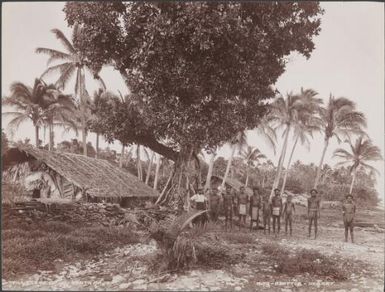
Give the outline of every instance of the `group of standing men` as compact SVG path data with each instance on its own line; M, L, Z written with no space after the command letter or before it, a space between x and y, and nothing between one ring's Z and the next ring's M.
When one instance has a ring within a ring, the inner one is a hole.
M221 187L217 192L212 189L206 190L206 197L203 193L203 189L199 189L197 194L190 199L196 209L209 211L209 216L205 215L201 217L200 223L206 222L209 218L213 221L217 221L220 213L224 214L226 230L229 226L232 230L233 216L238 216L239 228L246 225L246 217L250 216L250 230L254 229L252 224L256 223L257 229L259 228L259 218L262 217L264 233L270 232L270 222L272 221L273 232L275 235L279 234L281 227L281 217L283 217L285 224L285 234L292 234L292 225L295 212L295 206L291 195L287 195L286 200L284 204L281 196L281 192L278 188L274 190L274 195L270 201L268 193L263 194L259 187L253 187L253 194L249 197L245 191L243 185L238 193L228 185L224 191ZM310 191L311 196L308 200L308 217L309 221L308 232L308 236L311 236L312 225L314 225L314 238L317 238L318 226L318 220L320 217L320 201L317 196L318 192L315 188ZM351 195L347 195L346 199L342 206L345 229L345 241L347 241L349 231L350 231L352 243L353 241L353 225L355 212L356 208Z
M203 193L203 189L199 189L197 194L190 198L194 205L197 210L208 210L211 221L217 221L220 213L224 213L226 230L228 227L232 228L233 220L233 216L238 216L239 228L246 225L246 217L250 216L250 229L252 231L254 222L259 229L260 216L262 217L264 233L267 231L270 233L271 218L273 222L273 234L280 233L280 217L284 215L285 221L285 231L287 234L288 226L292 236L292 218L295 211L295 207L289 194L287 201L283 204L280 195L280 191L276 188L275 195L270 202L268 195L262 193L258 187L253 187L253 195L249 197L245 191L245 187L241 187L239 193L229 186L224 190L220 188L217 193L212 189L208 189L205 196ZM209 219L203 216L203 223Z

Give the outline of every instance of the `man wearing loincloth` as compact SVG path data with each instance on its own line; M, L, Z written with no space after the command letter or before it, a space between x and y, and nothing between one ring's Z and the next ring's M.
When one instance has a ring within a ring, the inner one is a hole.
M253 222L256 222L257 229L258 231L259 225L259 211L261 207L261 196L259 188L255 186L254 188L253 186L253 194L250 199L250 206L249 210L250 216L250 230L252 230Z
M280 230L280 218L282 210L282 199L280 195L280 191L277 187L274 191L275 194L273 198L272 199L271 208L271 212L273 220L273 232L275 235L279 234ZM277 225L277 234L276 231L276 223Z
M212 221L216 222L218 221L219 211L221 196L220 190L214 190L212 188L209 194L209 203L210 217Z
M314 221L314 226L315 238L317 237L318 221L319 216L320 218L320 202L317 196L318 191L316 189L312 189L310 193L311 193L311 197L308 200L308 208L309 228L309 233L308 235L310 238L311 234L311 228Z
M266 232L266 227L268 227L268 232L270 235L270 230L271 212L271 205L269 201L269 195L267 194L265 194L263 198L262 205L263 220L264 230L264 235Z
M225 227L227 230L228 222L230 222L230 228L232 229L233 208L234 198L234 194L230 186L227 186L226 189L225 193L223 195L223 206L225 218Z
M349 241L348 240L348 233L350 229L351 240L353 244L354 240L353 231L354 223L354 219L356 210L356 206L353 200L353 196L350 194L348 194L345 201L343 202L342 207L343 219L345 230L345 242Z
M192 207L197 210L201 211L203 210L207 210L207 199L205 195L203 193L203 188L199 188L196 194L190 198L190 200L192 203ZM208 217L206 213L203 214L193 220L193 223L203 225L208 221Z
M237 205L238 205L239 223L239 229L241 226L241 222L242 220L244 226L246 223L247 205L248 201L248 197L246 193L245 194L245 189L242 185L242 187L240 187L240 193L239 193Z

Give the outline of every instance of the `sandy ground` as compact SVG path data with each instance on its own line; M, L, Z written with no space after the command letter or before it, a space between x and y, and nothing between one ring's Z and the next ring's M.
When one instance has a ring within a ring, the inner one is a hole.
M384 233L372 232L357 228L356 233L357 242L353 244L343 242L343 229L335 227L321 227L319 238L315 240L306 237L306 226L302 224L296 224L293 234L301 234L293 237L281 235L277 238L271 235L263 235L262 231L254 232L255 244L246 244L241 247L247 253L255 257L257 263L242 263L232 266L225 270L194 270L178 275L164 275L154 276L146 272L146 267L140 258L156 252L157 248L154 241L144 244L131 245L116 249L89 260L66 264L57 263L57 271L40 271L33 275L14 281L3 281L3 290L112 290L172 290L179 291L183 290L204 291L255 291L261 289L268 291L383 291L384 275ZM332 256L336 255L365 262L368 269L363 269L357 274L352 273L349 280L341 282L335 282L323 279L319 279L306 275L291 277L276 273L273 268L274 263L261 252L260 246L273 241L291 250L300 248L313 249ZM248 232L246 228L240 230L236 228L231 232ZM238 243L234 248L240 248Z

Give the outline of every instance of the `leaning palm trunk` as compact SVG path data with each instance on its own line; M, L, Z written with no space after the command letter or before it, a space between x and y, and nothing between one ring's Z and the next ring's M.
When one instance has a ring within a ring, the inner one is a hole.
M151 172L153 161L153 159L155 154L153 151L149 162L149 164L147 170L145 182L146 186L147 185L149 184L149 180Z
M293 146L289 159L285 173L283 182L282 187L281 193L283 193L285 189L287 178L291 163L294 152L297 145L298 140L299 138L297 137Z
M153 189L157 190L157 188L159 177L160 161L161 156L158 153L156 156L156 168L155 173L154 184Z
M223 179L221 186L223 189L225 186L226 180L230 170L232 162L233 157L235 153L236 147L235 143L232 147L232 150L231 155L228 162L225 173Z
M315 180L313 188L316 189L318 185L321 173L321 168L322 170L323 163L327 148L328 148L329 140L328 138L325 138L325 142L323 151L319 165L317 169L317 171Z
M210 188L211 183L211 179L213 171L214 162L215 158L215 153L212 153L210 159L208 171L206 179L205 187L204 188L205 190Z
M353 188L355 182L356 176L356 172L357 174L356 168L353 172L352 182L351 183L350 187L349 194L352 194Z
M136 152L137 160L137 167L138 175L138 179L142 181L143 180L143 176L141 163L140 150L140 144L138 144L137 147L137 154Z
M290 130L290 126L288 126L286 130L285 138L278 164L278 167L276 176L274 181L273 184L270 196L270 200L271 199L274 193L274 189L278 187L279 181L281 177L284 159L285 159L286 152L287 150L288 138Z
M126 146L122 145L121 154L119 162L119 167L122 168L123 168L124 155L125 147Z

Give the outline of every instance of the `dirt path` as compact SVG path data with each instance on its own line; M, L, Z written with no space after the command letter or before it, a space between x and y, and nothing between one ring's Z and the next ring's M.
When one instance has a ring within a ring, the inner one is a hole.
M126 246L101 255L90 260L77 262L65 265L57 263L57 272L43 271L16 281L3 281L3 288L7 290L136 290L178 290L213 291L217 290L238 291L255 291L259 287L269 291L383 291L384 276L384 251L383 240L384 234L360 230L356 230L357 244L346 243L341 241L341 228L327 227L322 230L319 239L315 240L300 236L275 238L271 236L264 236L261 231L254 233L255 243L240 245L235 244L233 248L241 248L246 254L255 256L258 262L257 264L238 263L225 270L194 270L178 275L161 275L157 277L146 272L146 266L143 262L143 258L155 253L157 249L155 242ZM352 273L350 279L344 282L322 281L308 275L303 275L292 277L275 273L273 267L274 263L261 252L261 245L274 241L293 251L299 248L314 249L331 256L336 255L365 262L368 266L367 270L363 270L356 274ZM299 224L293 232L297 234L304 234L303 230L307 227ZM247 232L245 229L239 232Z

